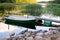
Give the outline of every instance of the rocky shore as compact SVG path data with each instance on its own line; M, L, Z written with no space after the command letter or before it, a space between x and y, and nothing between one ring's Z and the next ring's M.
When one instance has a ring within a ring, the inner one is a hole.
M14 34L16 33L10 33L9 35L11 36L4 38L0 39L1 40L60 40L60 32L59 31L50 29L50 31L44 31L40 30L36 31L26 31L28 30L23 31L16 35ZM15 35L15 36L14 37L14 35Z

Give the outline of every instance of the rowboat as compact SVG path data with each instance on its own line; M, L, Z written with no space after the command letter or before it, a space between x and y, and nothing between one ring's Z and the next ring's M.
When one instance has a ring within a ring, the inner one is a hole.
M28 16L23 16L11 15L7 16L9 17L5 17L5 23L8 24L13 25L20 26L28 28L35 29L35 17L31 16L26 17Z

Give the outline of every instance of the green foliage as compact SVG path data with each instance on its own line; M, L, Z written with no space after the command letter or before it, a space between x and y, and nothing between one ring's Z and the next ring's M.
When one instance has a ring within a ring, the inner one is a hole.
M0 0L0 14L1 12L3 16L4 15L4 11L7 10L12 10L13 7L14 9L14 5L10 3L15 3L15 0Z
M0 3L14 3L16 1L14 0L0 0Z
M6 9L8 11L9 11L13 9L14 7L14 5L12 4L8 4L10 3L6 4L8 3L0 3L0 13L2 13L1 17L2 16L6 13L4 13Z
M21 12L28 14L29 13L31 15L37 16L41 14L42 11L42 7L38 4L29 4L25 6L25 10Z
M1 11L6 10L13 10L11 9L15 6L14 5L5 3L1 3L0 6L0 11L3 10Z
M55 3L60 4L60 0L54 0L53 3Z
M60 16L60 4L48 4L46 10L47 8L47 11L55 15Z

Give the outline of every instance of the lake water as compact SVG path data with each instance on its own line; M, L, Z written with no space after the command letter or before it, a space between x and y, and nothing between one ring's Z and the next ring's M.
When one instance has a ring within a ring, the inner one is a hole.
M0 23L0 38L3 38L9 36L10 31L11 32L15 32L13 33L18 34L22 31L25 30L28 28L19 27L10 25L8 30L8 25L3 23ZM48 30L48 32L50 27L40 26L36 26L36 29L28 29L29 30L33 31L40 30Z

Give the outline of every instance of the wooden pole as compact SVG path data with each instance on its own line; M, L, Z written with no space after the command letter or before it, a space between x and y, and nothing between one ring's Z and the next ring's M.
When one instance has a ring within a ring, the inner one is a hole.
M28 32L28 27L27 30Z
M9 23L8 26L8 31L10 28L9 27Z

